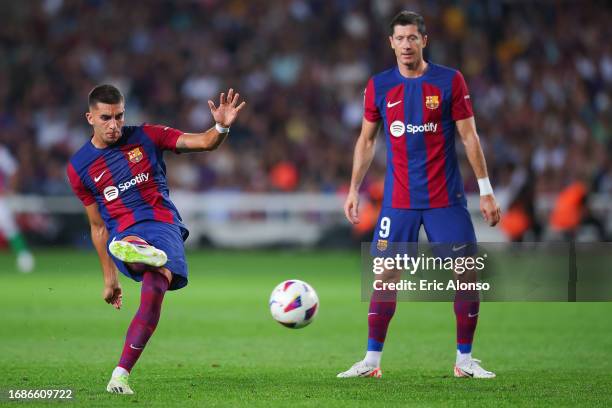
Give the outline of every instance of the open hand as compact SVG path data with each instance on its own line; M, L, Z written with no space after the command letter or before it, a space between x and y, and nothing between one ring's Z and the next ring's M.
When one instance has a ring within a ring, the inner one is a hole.
M230 127L235 120L239 112L244 106L247 103L244 101L237 105L239 98L239 93L234 93L234 89L230 88L226 97L224 92L220 94L219 106L217 107L212 100L208 100L208 103L215 122L224 127Z

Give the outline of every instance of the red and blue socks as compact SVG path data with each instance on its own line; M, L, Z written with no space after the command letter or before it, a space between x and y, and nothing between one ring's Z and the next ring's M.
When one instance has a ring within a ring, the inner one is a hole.
M384 344L390 321L395 313L397 301L397 291L373 291L368 316L368 341L365 362L370 366L379 368ZM457 360L458 364L471 359L472 345L477 324L480 304L477 293L471 292L458 291L455 296L454 309L456 320Z
M151 271L146 271L143 276L141 292L141 300L139 308L128 329L122 354L116 370L122 368L129 373L137 361L151 336L155 330L160 317L161 308L165 292L168 290L169 283L166 277L162 273Z
M368 316L368 339L366 356L364 360L368 366L375 367L380 367L382 352L389 324L396 310L397 298L397 291L385 290L383 291L374 291L371 298Z
M457 364L461 363L471 358L472 344L478 320L479 308L480 302L477 294L463 291L458 291L455 296L454 306L454 310L456 318L457 357Z

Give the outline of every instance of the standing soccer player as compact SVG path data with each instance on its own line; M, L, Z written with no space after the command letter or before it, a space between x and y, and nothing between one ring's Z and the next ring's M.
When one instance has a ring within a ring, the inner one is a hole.
M85 207L90 222L92 239L101 263L104 279L103 299L118 310L122 303L122 291L118 279L117 268L129 278L142 283L140 306L128 329L122 354L107 386L108 393L133 394L128 382L128 376L154 331L160 318L161 306L166 290L178 290L188 284L188 276L183 243L188 233L174 204L170 201L163 152L169 150L176 152L197 152L214 150L225 140L232 124L245 103L238 104L239 94L230 89L226 96L222 92L218 106L209 100L209 106L216 125L203 133L186 133L166 126L156 125L124 126L125 117L124 98L120 91L112 85L99 85L89 93L89 110L85 115L93 130L93 137L70 160L67 171L72 188Z
M35 263L34 257L28 248L27 244L18 226L11 208L5 198L14 190L17 170L18 166L17 162L6 147L0 145L0 232L6 239L17 257L17 266L20 271L26 273L30 272L34 269Z
M383 255L387 242L418 242L419 228L423 226L430 242L453 244L460 243L456 248L473 248L477 240L469 214L454 145L455 129L459 132L470 164L478 180L480 188L480 209L485 220L493 227L499 222L500 211L487 175L486 164L477 133L467 86L459 71L423 60L423 50L428 42L423 17L413 12L401 11L390 23L390 44L395 53L398 66L373 76L369 81L365 91L362 129L356 144L350 190L344 207L345 215L351 223L358 224L359 188L375 154L375 139L381 125L384 129L387 147L387 164L384 199L373 241L372 252L378 256ZM368 316L368 339L366 357L337 377L381 377L380 361L388 327L396 307L396 291L375 291L372 296ZM457 351L454 372L455 377L494 378L495 374L482 368L470 354L479 311L479 302L473 298L467 299L457 293L454 304L457 328ZM392 282L399 279L397 272L387 271L382 280ZM378 239L385 240L384 245L374 245Z

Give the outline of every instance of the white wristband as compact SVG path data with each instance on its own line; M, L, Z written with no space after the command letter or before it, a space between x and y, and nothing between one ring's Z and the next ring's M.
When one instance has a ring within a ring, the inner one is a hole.
M493 194L493 190L492 186L488 177L484 178L477 179L479 187L480 191L480 196L492 195Z
M222 126L218 123L215 124L215 129L220 133L228 133L230 129L229 127L224 127Z

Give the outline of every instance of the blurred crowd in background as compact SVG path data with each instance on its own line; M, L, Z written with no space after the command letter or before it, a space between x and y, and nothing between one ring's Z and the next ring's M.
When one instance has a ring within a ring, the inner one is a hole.
M361 124L364 86L371 75L396 64L388 43L388 21L402 8L424 14L429 36L426 58L461 70L467 80L475 110L477 125L495 189L504 189L518 171L528 172L535 194L557 192L575 180L582 180L592 192L612 192L612 131L611 127L612 53L612 11L607 2L515 2L493 1L430 2L332 0L242 1L234 0L166 1L47 0L24 2L3 2L0 29L0 140L18 160L17 193L70 194L64 171L67 160L91 135L84 117L88 92L99 83L113 83L126 95L127 124L162 123L186 131L200 131L212 125L207 101L229 87L237 88L248 104L226 143L212 154L167 156L171 186L192 191L232 190L253 192L274 191L344 192L350 177L353 147ZM380 151L364 188L383 176L385 156ZM467 191L477 191L477 184L464 156L462 168Z

